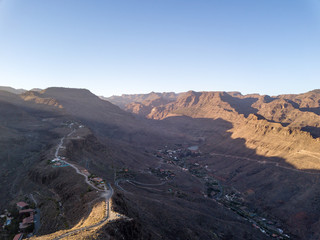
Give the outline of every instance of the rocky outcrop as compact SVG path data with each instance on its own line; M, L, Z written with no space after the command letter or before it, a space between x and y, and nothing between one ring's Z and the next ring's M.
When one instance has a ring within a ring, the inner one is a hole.
M47 98L42 96L41 92L38 92L30 91L25 93L24 93L20 95L22 99L26 101L30 101L34 102L38 104L42 104L56 107L60 108L64 108L63 107L56 99L52 98Z

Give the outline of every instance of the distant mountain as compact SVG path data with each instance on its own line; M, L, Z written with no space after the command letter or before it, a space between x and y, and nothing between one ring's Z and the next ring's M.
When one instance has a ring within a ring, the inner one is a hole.
M11 87L1 86L0 87L0 91L5 91L16 94L20 94L25 92L28 90L20 89L15 89Z
M300 223L302 215L311 221L312 228L316 229L320 223L320 219L316 217L313 221L309 217L312 211L306 207L293 209L294 201L300 202L304 205L316 191L320 190L318 187L312 188L309 196L300 184L309 182L300 178L313 179L312 175L318 176L320 168L320 90L314 90L307 93L273 96L254 94L243 95L238 92L200 92L190 91L177 95L165 103L159 95L149 94L153 96L147 100L138 98L138 95L114 97L114 102L127 111L149 119L174 124L179 131L197 137L203 152L213 153L214 158L209 161L204 160L203 164L213 168L216 174L226 171L228 177L225 181L232 183L237 189L256 189L252 203L263 202L264 211L271 212L279 218L289 213L291 220L283 220L294 234L293 239L316 239L320 237L318 229L313 237L307 237L307 227L299 234L295 229L295 225ZM311 172L300 175L299 171L304 169ZM300 180L291 178L294 171L299 174L295 176ZM293 184L298 184L295 194ZM270 158L256 162L258 158ZM286 173L279 173L279 169L283 169ZM290 171L291 166L295 169ZM284 178L279 178L279 174Z
M29 91L38 91L39 92L44 90L39 88L38 88L34 88Z
M176 99L164 104L152 104L152 100L148 103L150 107L145 104L140 107L134 102L127 104L126 110L150 119L163 120L180 117L190 117L194 119L222 119L229 122L234 126L232 130L234 136L245 138L247 142L261 154L269 156L275 155L290 158L291 162L298 165L302 168L308 168L309 165L305 165L301 164L300 155L290 156L292 150L303 146L306 149L310 150L314 149L312 142L318 146L318 140L314 139L320 137L320 116L316 113L320 110L319 106L320 90L315 90L307 93L292 95L282 95L274 97L266 96L261 96L257 94L243 95L239 93L217 92L200 92L190 91L185 93L181 93ZM274 138L284 139L280 141L269 141ZM320 170L320 164L313 164L313 166ZM210 136L206 136L214 142L216 141ZM235 146L232 151L237 151ZM126 95L126 99L131 98Z
M152 92L148 94L124 94L120 96L112 96L108 98L101 97L103 98L101 99L107 100L123 109L132 109L136 106L128 107L127 106L128 104L132 104L136 103L137 105L146 106L146 107L151 105L152 104L158 105L161 103L163 104L176 100L179 94L173 93L175 92L161 93Z
M236 119L245 118L254 113L258 118L262 118L272 122L276 122L280 123L284 126L294 127L298 127L309 132L315 137L320 136L320 90L314 90L307 93L287 95L280 95L275 97L271 97L266 95L261 96L257 94L242 95L238 92L197 92L191 91L177 95L166 102L160 96L136 102L137 95L128 95L116 97L115 105L121 101L122 108L130 112L152 119L163 119L172 116L183 116L211 118L215 119L220 118L233 121Z

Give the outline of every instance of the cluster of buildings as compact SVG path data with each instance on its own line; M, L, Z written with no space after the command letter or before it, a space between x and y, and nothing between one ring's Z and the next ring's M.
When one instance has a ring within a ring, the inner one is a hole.
M104 182L105 181L101 178L99 177L95 177L90 179L92 180L92 181L99 184L103 184Z
M65 162L66 158L64 157L58 157L52 160L51 161L51 165L52 163L53 167L65 167L70 165Z
M104 180L102 178L98 177L92 177L88 179L97 187L102 190L103 190L105 185L104 184Z
M98 177L95 176L89 173L87 169L82 169L81 172L82 173L88 177L89 181L99 188L104 189L104 180L102 178Z
M159 179L163 181L168 180L172 180L176 176L174 172L169 170L161 169L156 169L150 168L151 172L162 179Z
M34 218L35 210L31 208L30 208L28 204L24 202L17 202L16 205L19 211L19 216L22 220L19 224L19 228L21 232L27 232L32 229L33 229L34 222ZM24 234L20 233L15 236L16 238L14 239L22 239L22 235ZM19 238L20 236L21 238Z
M16 224L16 221L12 221L14 218L19 220L20 219L22 220L19 224L19 232L21 233L16 234L13 240L19 240L23 239L24 235L29 233L33 231L34 224L35 218L35 210L29 207L29 204L26 203L21 201L16 203L16 206L19 212L20 213L14 213L13 215L7 210L4 211L4 214L0 215L1 218L5 218L3 229L12 224Z
M173 158L176 160L179 158L187 157L189 156L196 157L194 156L199 156L201 153L198 146L194 146L183 148L176 149L172 150L171 149L167 149L167 145L164 149L159 149L156 155L159 157L168 157Z
M155 156L162 159L168 164L177 165L183 168L184 172L185 171L189 170L186 168L185 159L189 157L197 157L201 156L201 152L199 150L198 146L194 146L176 149L172 150L168 149L166 145L165 149L161 149L156 152Z

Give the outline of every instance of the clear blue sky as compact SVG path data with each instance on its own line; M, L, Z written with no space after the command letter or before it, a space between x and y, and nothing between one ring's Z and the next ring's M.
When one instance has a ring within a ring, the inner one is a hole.
M191 90L202 91L223 90L227 91L236 90L246 93L258 92L262 94L299 93L320 87L320 0L157 0L0 0L0 85L29 89L56 86L87 88L96 94L106 96L125 93L146 93L152 91L172 91L179 92Z

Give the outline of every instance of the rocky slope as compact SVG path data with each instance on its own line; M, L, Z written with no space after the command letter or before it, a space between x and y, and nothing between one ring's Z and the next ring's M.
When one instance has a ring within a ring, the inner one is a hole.
M317 134L319 126L318 112L320 94L318 90L303 94L278 96L242 95L238 92L189 92L178 94L153 93L144 95L113 97L113 101L118 102L119 107L94 95L86 89L49 88L41 91L31 91L18 95L7 92L0 92L0 138L1 150L0 181L1 209L19 200L28 198L32 192L40 204L42 226L38 235L43 235L72 227L89 214L95 191L90 191L81 177L70 168L54 168L47 163L52 159L57 145L61 138L70 133L72 124L78 125L77 132L66 139L63 154L73 163L110 182L114 189L113 204L115 210L128 217L130 221L119 220L103 226L90 236L86 235L83 239L270 239L273 234L286 237L276 229L280 228L293 239L319 239L320 210L318 206L320 163L320 143Z
M314 201L315 195L318 190L317 186L320 167L319 108L320 90L316 90L303 94L272 96L261 96L257 94L249 95L242 95L238 93L216 92L189 92L180 94L176 101L154 107L149 111L140 111L136 113L147 118L160 120L174 124L178 130L199 140L200 150L211 154L212 158L203 159L203 164L207 164L209 170L211 165L219 177L229 184L244 192L249 191L254 197L248 196L247 200L256 207L273 214L283 221L293 234L295 239L316 239L320 236L316 229L320 220L313 213L319 211ZM299 187L293 188L294 179L299 179ZM306 226L307 222L312 226L313 232L309 231ZM274 199L278 199L279 204L273 204ZM270 176L270 181L266 182L266 175ZM301 230L297 230L295 224L299 224ZM286 182L279 182L279 179L286 179ZM300 208L296 207L298 202L302 204ZM313 189L307 192L308 188ZM287 214L290 218L286 219ZM283 202L287 203L282 206Z
M320 116L313 111L307 111L305 106L312 106L314 111L317 108L320 95L319 91L313 91L305 94L273 97L254 95L249 95L243 96L239 93L215 92L195 92L192 91L180 94L176 101L153 108L149 112L141 111L137 113L148 118L160 120L172 117L183 116L199 119L203 118L208 119L222 119L233 124L233 137L244 138L247 142L248 147L256 149L261 154L270 156L273 155L284 157L289 161L289 154L290 156L290 162L295 162L290 154L304 149L308 149L318 142L315 138L320 136ZM307 168L313 165L308 164L303 167L302 164L297 164L303 168ZM271 133L274 133L274 141L270 141ZM283 140L280 140L284 134ZM315 168L319 169L320 165ZM282 151L278 151L281 147ZM315 150L315 147L310 148Z
M302 127L307 126L312 126L317 127L319 126L320 90L314 90L309 92L301 94L281 95L272 97L265 95L262 96L257 94L242 95L238 92L197 92L191 91L179 94L176 98L170 98L170 103L160 103L158 99L165 98L166 94L156 94L157 98L150 97L147 101L143 100L137 100L135 95L113 96L110 100L116 99L115 104L120 106L128 111L154 119L162 119L171 115L185 115L197 117L208 117L213 118L220 117L225 118L226 112L234 112L237 114L243 114L246 118L251 112L270 121ZM139 103L141 107L136 107L135 103ZM147 110L143 107L153 106ZM150 96L154 96L154 93L150 93Z

